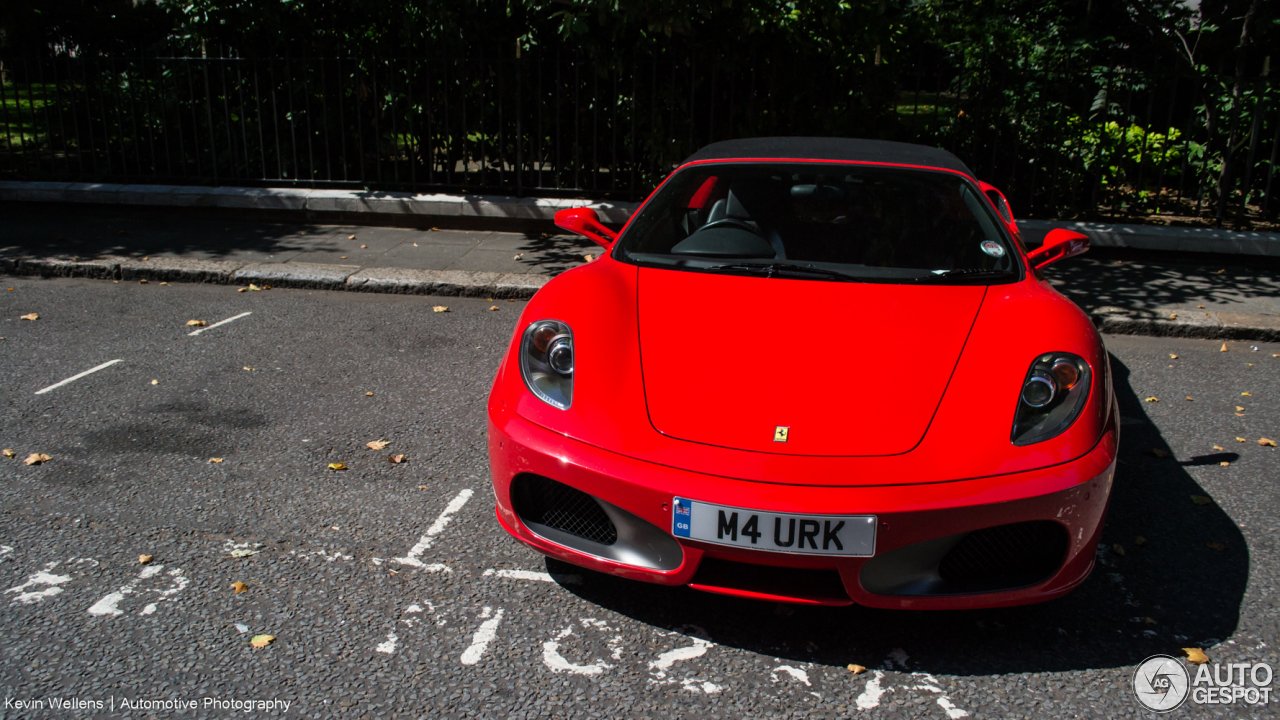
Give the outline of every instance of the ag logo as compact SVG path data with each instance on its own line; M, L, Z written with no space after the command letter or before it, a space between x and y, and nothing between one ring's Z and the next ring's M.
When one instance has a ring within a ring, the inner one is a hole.
M1133 678L1134 693L1138 701L1148 709L1158 712L1168 712L1182 705L1187 698L1189 689L1189 677L1183 663L1179 660L1167 655L1154 655L1143 661L1136 669Z
M788 440L789 426L775 426L774 442L786 443Z

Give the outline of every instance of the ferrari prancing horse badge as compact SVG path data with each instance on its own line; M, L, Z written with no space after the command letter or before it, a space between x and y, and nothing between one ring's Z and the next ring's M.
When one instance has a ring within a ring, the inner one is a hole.
M774 442L779 442L786 443L788 439L789 426L775 426Z

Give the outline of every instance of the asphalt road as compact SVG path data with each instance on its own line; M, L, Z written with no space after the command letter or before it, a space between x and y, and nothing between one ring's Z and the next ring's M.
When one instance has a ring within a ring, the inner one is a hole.
M1109 337L1124 422L1122 458L1099 566L1087 584L1063 599L1035 607L974 612L922 613L785 607L621 581L549 562L505 536L495 520L486 472L484 397L522 303L293 290L236 293L234 288L7 277L0 290L0 444L18 456L0 460L0 682L5 700L0 717L536 717L859 718L890 717L1140 717L1129 683L1135 666L1149 655L1202 646L1218 662L1277 662L1278 452L1255 441L1280 437L1280 346L1169 339ZM1174 716L1275 716L1278 700L1265 707L1182 707ZM289 701L289 709L246 712L229 702ZM41 394L36 392L114 359L120 362ZM191 710L131 706L146 702L197 703ZM53 699L82 702L78 711L54 710ZM31 452L52 456L40 466L22 463ZM276 637L263 649L249 645L259 633ZM191 318L209 323L192 337Z

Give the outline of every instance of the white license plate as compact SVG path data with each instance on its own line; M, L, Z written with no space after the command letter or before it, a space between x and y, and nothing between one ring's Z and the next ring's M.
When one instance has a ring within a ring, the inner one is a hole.
M840 516L781 514L712 504L675 497L672 508L673 515L672 528L673 535L716 544L774 552L815 555L874 556L877 517L869 515Z

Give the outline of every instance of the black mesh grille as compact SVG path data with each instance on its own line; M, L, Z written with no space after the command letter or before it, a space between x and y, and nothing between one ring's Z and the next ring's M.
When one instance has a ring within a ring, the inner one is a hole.
M963 591L988 591L1028 586L1048 578L1062 563L1066 551L1068 538L1063 526L1051 521L1033 521L992 527L970 533L943 558L938 569L940 577L956 589Z
M512 496L515 510L526 523L537 523L603 545L613 545L617 540L617 532L613 523L598 504L590 495L562 483L538 475L520 475L513 481Z

